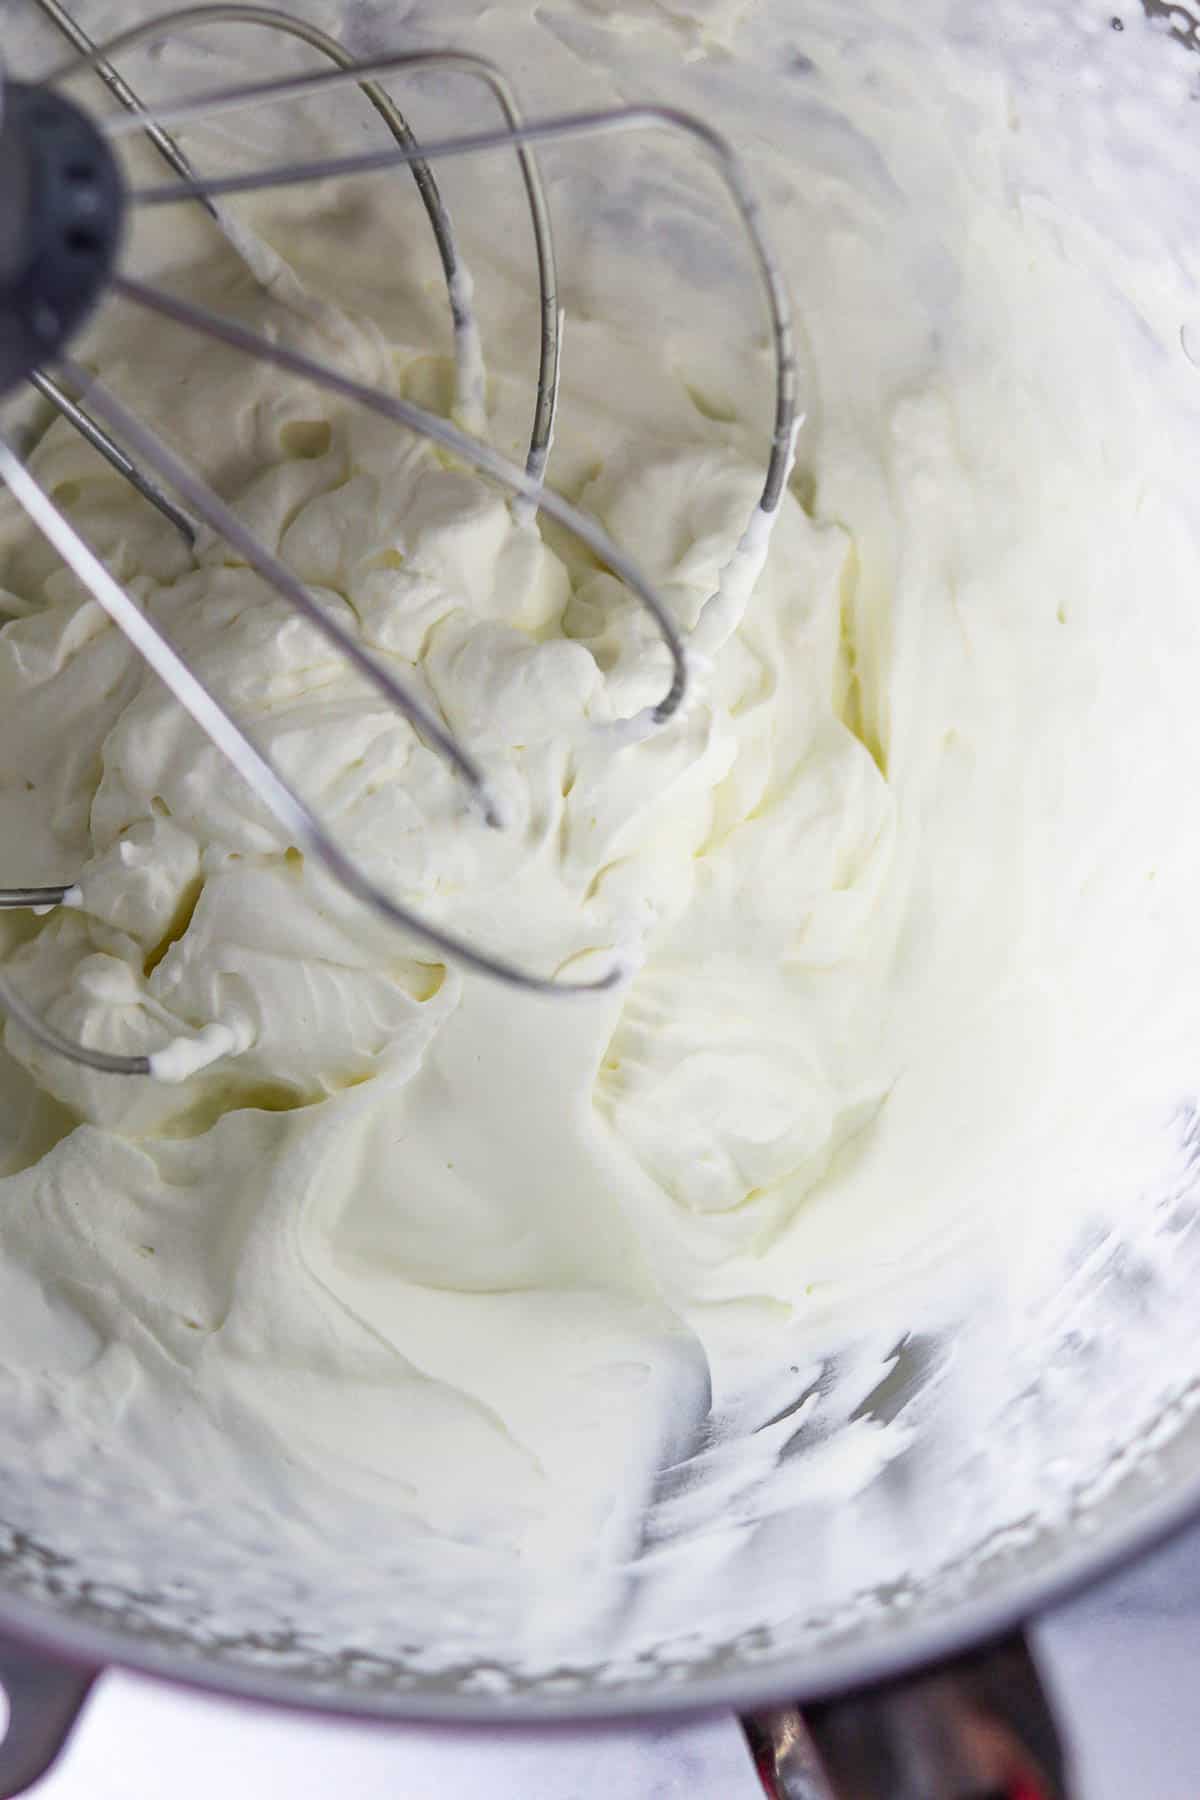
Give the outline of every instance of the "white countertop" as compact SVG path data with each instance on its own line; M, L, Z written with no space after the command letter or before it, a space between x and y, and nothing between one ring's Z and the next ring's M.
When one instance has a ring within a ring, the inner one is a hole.
M39 1800L256 1800L267 1794L314 1800L345 1792L358 1800L445 1800L462 1795L507 1800L761 1800L761 1793L734 1721L722 1716L682 1726L604 1733L471 1734L336 1724L184 1694L144 1680L114 1673L102 1679L60 1765L36 1791ZM1128 1574L1109 1582L1040 1626L1037 1646L1075 1744L1083 1800L1196 1800L1200 1792L1200 1712L1195 1699L1200 1661L1200 1527Z

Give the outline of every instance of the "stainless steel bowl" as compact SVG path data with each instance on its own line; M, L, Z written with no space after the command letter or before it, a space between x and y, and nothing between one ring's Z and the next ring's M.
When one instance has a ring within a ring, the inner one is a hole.
M905 1458L904 1479L869 1488L832 1522L810 1503L759 1525L745 1603L724 1607L729 1626L690 1637L675 1623L624 1663L564 1667L532 1677L504 1665L503 1645L467 1666L449 1667L399 1637L390 1620L389 1583L415 1579L413 1557L389 1560L390 1546L331 1543L321 1565L294 1567L253 1491L234 1514L197 1490L169 1509L121 1481L118 1458L84 1481L31 1474L14 1455L0 1470L0 1671L14 1714L0 1753L0 1794L16 1793L50 1764L99 1669L116 1665L227 1694L347 1716L460 1725L595 1721L731 1706L746 1715L768 1788L781 1795L817 1794L819 1778L839 1793L919 1794L953 1794L1040 1782L1045 1793L1066 1792L1061 1757L1018 1630L1025 1621L1168 1534L1200 1509L1200 1342L1192 1323L1198 1207L1195 1071L1183 1065L1143 1149L1148 1179L1136 1215L1148 1232L1169 1238L1169 1256L1111 1258L1088 1275L1082 1254L1065 1271L1084 1330L1047 1334L1035 1447L1058 1446L1058 1464L1047 1453L1045 1508L1029 1508L1029 1484L1009 1484L1002 1458L956 1460L953 1441ZM814 1575L832 1526L852 1534L860 1505L914 1550L909 1579L871 1579L837 1593ZM746 54L757 55L767 132L776 110L792 106L807 0L778 1ZM913 0L914 28L934 34L1029 32L1021 6ZM864 1406L890 1418L929 1389L931 1358L911 1344ZM1079 1460L1082 1414L1097 1404L1121 1410L1129 1429L1104 1468ZM470 33L471 0L409 11L398 29L421 43ZM1047 80L1070 86L1072 30L1101 7L1044 8L1037 39L1067 46ZM1200 32L1185 7L1145 0L1146 13L1162 21L1164 57ZM646 67L646 97L687 101L692 77L685 61ZM391 34L378 7L351 7L349 41L372 45ZM725 82L748 78L715 67L692 96L720 121ZM129 19L128 8L84 8L92 30ZM707 1613L702 1542L693 1592L698 1619ZM787 246L802 313L804 246ZM1179 184L1179 169L1141 170L1137 180ZM775 1591L770 1613L755 1611L765 1569ZM315 3L304 10L328 26L336 8ZM1180 225L1200 195L1178 191ZM793 102L799 114L821 105L819 90ZM1075 100L1082 111L1099 103L1081 82ZM1100 1098L1106 1114L1120 1114L1123 1095ZM921 1433L937 1440L936 1408ZM812 1740L823 1758L824 1776L814 1773ZM510 1605L530 1599L516 1582Z

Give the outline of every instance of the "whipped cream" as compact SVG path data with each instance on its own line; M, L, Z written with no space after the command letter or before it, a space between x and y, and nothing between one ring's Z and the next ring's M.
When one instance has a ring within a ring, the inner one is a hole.
M530 106L705 102L749 162L805 326L809 408L778 515L758 515L772 374L752 272L702 170L672 143L547 153L567 312L562 406L548 476L637 558L694 644L690 702L662 731L630 730L669 676L654 624L607 570L430 446L303 384L112 303L84 350L116 392L194 464L332 615L441 715L484 766L507 825L490 831L439 757L218 538L184 542L64 425L39 419L29 465L97 551L376 880L444 926L547 976L629 966L624 987L565 1002L470 977L378 923L301 856L11 505L0 507L0 811L14 882L77 882L73 904L40 921L5 919L5 974L57 1029L112 1052L149 1055L166 1081L124 1081L70 1066L8 1026L1 1088L11 1132L0 1190L0 1420L32 1450L33 1477L66 1485L49 1512L94 1562L117 1540L69 1495L151 1495L189 1569L225 1553L262 1574L223 1605L261 1619L272 1569L310 1568L330 1640L409 1647L414 1667L485 1657L532 1671L814 1619L974 1548L990 1529L1066 1499L1110 1444L1103 1428L1053 1414L1058 1473L1011 1406L1081 1322L1057 1301L1081 1241L1151 1246L1154 1212L1135 1206L1171 1163L1200 1004L1177 970L1190 942L1199 859L1185 818L1200 750L1194 593L1200 553L1186 473L1200 421L1178 337L1194 258L1167 205L1191 67L1164 39L1088 4L1041 24L940 6L551 4L536 11L457 0L406 19L417 40L469 44L519 69ZM389 391L472 412L485 396L492 441L521 459L538 313L519 187L503 157L445 177L473 270L487 373L456 394L448 312L409 186L395 177L260 202L244 216L295 276L263 291L193 209L140 227L135 255L165 281ZM937 1469L938 1523L897 1529L888 1481L921 1444ZM366 1542L392 1578L387 1621L345 1596ZM928 1362L923 1392L896 1416L874 1402L901 1355ZM206 168L248 156L235 122L185 139ZM1101 111L1118 55L1159 110ZM799 1530L821 1553L786 1593L777 1572ZM1094 101L1063 106L1059 70L1088 70ZM1128 1396L1131 1428L1162 1400L1151 1382Z

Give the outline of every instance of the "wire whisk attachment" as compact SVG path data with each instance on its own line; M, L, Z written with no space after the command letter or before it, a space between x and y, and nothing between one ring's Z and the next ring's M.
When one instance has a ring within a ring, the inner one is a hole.
M646 105L526 120L502 71L481 57L457 50L405 52L356 59L335 39L291 14L255 5L197 5L153 18L97 46L57 0L33 0L76 54L40 84L7 83L0 132L0 211L10 224L0 235L0 394L27 382L170 524L191 553L201 532L214 533L356 670L452 770L487 825L503 830L505 820L479 761L428 705L315 600L303 582L174 451L99 380L71 360L69 345L103 294L341 398L427 440L507 491L519 519L541 515L565 529L636 598L654 623L667 653L670 681L658 700L634 717L605 728L614 750L667 724L684 703L692 668L736 630L763 562L793 461L798 427L796 362L788 295L748 182L733 148L707 122L675 109ZM716 169L740 223L766 303L776 377L770 447L760 494L742 536L686 641L656 586L593 517L545 484L559 391L562 323L551 221L536 149L550 142L636 131L680 136ZM271 252L227 207L233 196L398 168L412 175L435 243L453 326L455 390L447 418L120 269L120 248L129 212L181 204L202 207L257 281L278 276ZM0 475L18 505L295 844L376 917L427 944L436 956L532 993L568 995L609 989L627 974L619 954L600 977L584 981L528 970L451 932L388 892L340 845L312 808L93 551L7 441L0 437ZM433 168L440 161L499 151L512 153L519 167L536 264L539 345L536 389L524 465L517 465L486 442L485 373L472 279ZM168 127L315 97L346 86L358 89L387 130L380 147L209 178L199 173ZM114 61L141 44L212 26L251 28L300 40L331 65L322 71L240 83L151 107L133 91ZM0 1004L44 1047L98 1072L183 1080L211 1062L249 1048L244 1029L213 1020L143 1056L112 1055L63 1036L0 975ZM455 72L484 85L503 120L496 128L419 142L382 82L430 71ZM129 134L142 134L171 174L167 182L128 188L113 150ZM120 111L98 120L61 94L63 81L89 70L117 101ZM0 890L0 909L80 906L80 888L70 884Z

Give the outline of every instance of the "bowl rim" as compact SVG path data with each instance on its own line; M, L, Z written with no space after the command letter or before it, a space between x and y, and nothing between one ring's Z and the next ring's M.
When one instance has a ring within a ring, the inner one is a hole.
M0 1640L12 1658L94 1671L123 1670L197 1693L335 1719L464 1729L597 1728L728 1711L747 1713L778 1705L819 1701L895 1679L1000 1638L1170 1540L1200 1519L1199 1467L1162 1496L1133 1508L1127 1519L1090 1539L1086 1546L1055 1558L1048 1568L997 1583L995 1592L957 1602L935 1617L890 1629L875 1643L854 1643L777 1656L724 1673L560 1694L477 1695L324 1688L294 1676L253 1669L207 1655L146 1642L122 1630L74 1617L43 1600L0 1590Z

